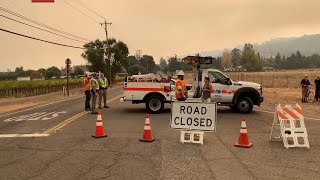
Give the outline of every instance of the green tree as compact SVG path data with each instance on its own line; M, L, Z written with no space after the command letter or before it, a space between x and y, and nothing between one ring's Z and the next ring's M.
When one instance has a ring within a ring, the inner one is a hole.
M140 60L141 66L145 67L146 71L146 73L155 73L157 70L157 66L154 61L153 57L149 55L143 55L143 56Z
M45 77L46 69L42 68L38 69L37 72L38 72L43 76L41 77Z
M255 49L254 51L253 45L249 44L246 43L242 52L241 63L242 66L250 71L254 71L261 70L261 62L258 55L256 54L255 53Z
M127 72L128 72L129 75L135 75L139 74L139 71L143 74L147 73L146 72L146 71L145 67L141 66L137 65L139 64L134 64L136 65L133 65L129 67Z
M127 59L129 52L127 45L124 42L120 41L117 42L115 39L109 39L108 42L110 46L109 50L110 54L114 54L114 62L110 62L110 58L105 58L106 51L105 53L104 47L106 47L106 41L103 41L97 40L93 42L90 42L84 45L85 49L84 53L82 55L83 58L87 60L90 64L89 69L91 71L97 72L100 71L104 72L109 80L112 79L112 82L115 78L115 75L122 70L122 66L123 67L128 70L129 65ZM110 78L110 67L111 69L111 73L112 73Z
M193 68L192 67L188 65L184 62L178 59L177 56L175 56L170 58L169 57L168 64L168 71L171 72L175 72L177 70L182 70L189 71Z
M274 59L275 67L275 68L280 69L283 67L283 61L282 61L280 53L278 52Z
M31 79L42 79L43 77L43 75L38 71L33 71L30 76Z
M25 76L25 72L23 67L21 66L22 67L17 67L15 68L15 72L17 75L18 76Z
M79 67L75 67L74 72L74 76L83 75L84 75L84 70Z
M159 62L160 66L160 70L164 72L168 71L167 70L168 65L166 60L162 57L160 59L160 64Z
M51 67L46 70L45 78L48 79L52 78L53 77L60 78L61 76L61 71L59 70L60 69L54 66Z
M232 55L231 60L234 68L236 68L240 65L241 57L241 50L236 48L234 48L231 52L231 57Z

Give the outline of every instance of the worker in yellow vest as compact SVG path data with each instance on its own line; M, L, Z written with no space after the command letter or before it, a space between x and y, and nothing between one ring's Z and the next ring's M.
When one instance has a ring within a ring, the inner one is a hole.
M184 73L183 71L179 71L177 74L177 79L175 89L175 94L178 101L185 101L187 99L188 95L187 89L185 83L183 82L184 78Z
M100 110L102 108L101 103L103 97L104 107L105 108L109 108L109 106L107 106L107 93L108 85L109 87L108 81L106 77L105 78L103 73L100 73L100 77L98 81L99 81L99 106Z
M86 72L84 75L83 83L85 96L86 97L85 100L85 110L87 111L91 111L90 104L91 95L90 90L91 90L90 85L90 76L89 72Z
M92 104L91 109L91 114L98 114L98 112L96 110L96 102L99 91L99 84L97 79L97 75L98 74L94 73L93 72L91 80L90 79L91 94L92 92L91 99Z

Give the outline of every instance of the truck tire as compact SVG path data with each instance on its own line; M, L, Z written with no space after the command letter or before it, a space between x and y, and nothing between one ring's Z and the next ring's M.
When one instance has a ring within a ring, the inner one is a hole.
M242 113L247 114L251 112L253 108L253 102L250 98L245 96L246 97L240 97L237 102L236 105L237 112L238 111Z
M162 112L162 111L164 107L164 101L161 97L156 95L153 95L149 97L146 101L146 108L149 113L153 113L156 114Z

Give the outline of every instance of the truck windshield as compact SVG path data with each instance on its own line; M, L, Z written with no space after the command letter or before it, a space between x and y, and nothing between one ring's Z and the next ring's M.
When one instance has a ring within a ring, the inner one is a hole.
M208 77L210 78L210 82L215 83L222 83L227 81L227 77L222 74L219 72L208 72Z

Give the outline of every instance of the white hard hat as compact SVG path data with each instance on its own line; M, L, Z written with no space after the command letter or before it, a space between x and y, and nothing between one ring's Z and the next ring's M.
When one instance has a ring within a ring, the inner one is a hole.
M183 71L179 71L177 74L177 76L184 76L184 72Z
M90 76L90 72L86 72L84 73L86 76Z

